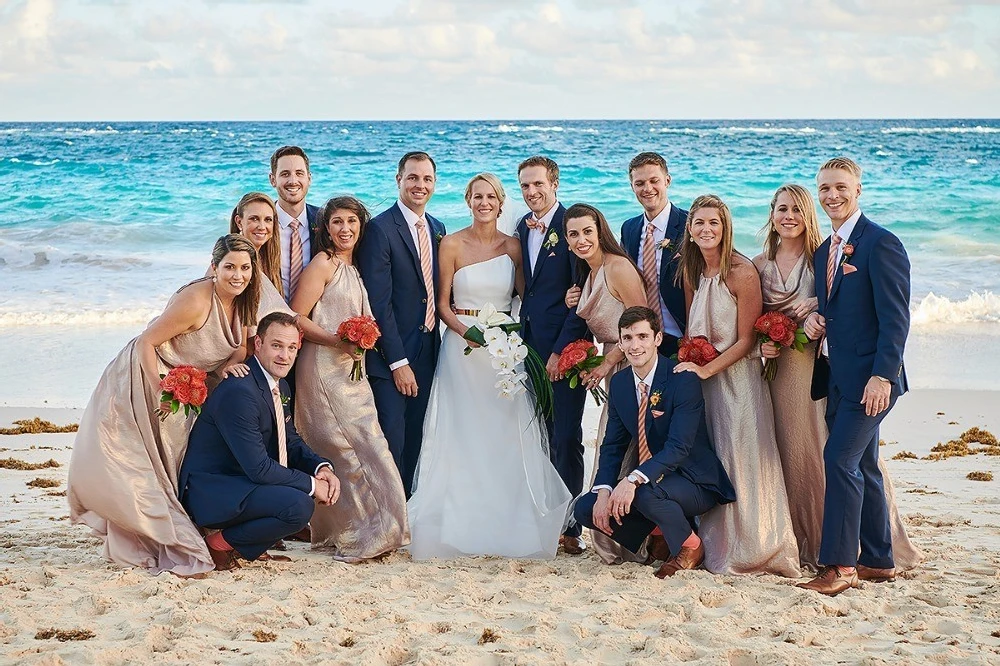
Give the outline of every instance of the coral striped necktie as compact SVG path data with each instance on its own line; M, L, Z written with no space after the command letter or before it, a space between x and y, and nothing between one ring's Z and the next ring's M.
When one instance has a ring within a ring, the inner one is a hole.
M303 248L301 236L299 232L301 224L297 218L293 218L290 223L291 235L289 253L290 258L289 263L289 293L285 295L287 300L290 301L296 290L301 273L303 269Z
M431 248L426 220L421 216L416 224L419 247L420 263L427 297L424 326L428 332L436 329L436 315L433 280L432 257Z
M286 468L288 459L287 450L287 436L285 426L283 406L281 400L280 392L278 387L274 387L272 390L276 421L276 428L278 444L279 464Z
M659 290L659 281L656 266L656 252L654 238L655 227L654 223L648 223L642 250L642 272L645 283L647 306L661 317Z
M648 395L649 386L641 381L638 385L641 397L639 404L638 423L638 460L640 465L649 460L652 456L648 443L646 428L646 414L649 402Z
M838 234L833 232L828 253L827 272L827 298L829 299L836 270L836 261L838 250L842 240Z

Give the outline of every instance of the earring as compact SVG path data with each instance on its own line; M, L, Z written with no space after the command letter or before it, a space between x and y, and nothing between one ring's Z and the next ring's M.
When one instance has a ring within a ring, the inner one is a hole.
M217 283L217 276L213 275L212 278L213 283Z

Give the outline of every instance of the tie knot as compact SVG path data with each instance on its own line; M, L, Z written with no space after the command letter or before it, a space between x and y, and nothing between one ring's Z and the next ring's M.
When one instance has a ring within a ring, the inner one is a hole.
M424 217L419 217L416 222L415 225L418 229L426 226L426 221Z
M842 239L837 233L833 233L831 237L831 247L838 247L841 243Z
M648 390L648 385L644 382L640 382L638 385L640 392L644 398L647 394Z
M292 218L292 219L289 226L290 226L292 230L298 231L301 225L300 221L296 218Z
M276 386L274 387L273 387L271 391L272 395L280 399L281 396L279 388Z
M647 225L646 230L647 234L652 235L655 233L656 227L654 223L650 221Z

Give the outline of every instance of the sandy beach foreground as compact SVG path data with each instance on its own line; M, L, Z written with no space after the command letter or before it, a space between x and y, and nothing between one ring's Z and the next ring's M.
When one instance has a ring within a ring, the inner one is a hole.
M0 459L60 465L27 471L0 464L0 492L5 510L0 518L0 662L26 664L226 663L265 664L330 663L407 664L695 663L699 664L926 663L992 664L1000 661L1000 457L981 454L924 461L932 447L976 426L1000 434L1000 392L920 390L903 397L885 424L883 454L896 483L898 505L913 538L927 556L925 564L891 584L869 585L829 599L794 588L794 581L771 576L713 576L703 571L685 572L666 582L655 579L650 568L633 565L606 567L590 552L576 559L563 555L549 562L484 558L414 564L404 552L364 565L342 565L300 543L291 546L292 564L253 563L238 571L213 574L201 581L122 569L103 560L99 543L85 528L69 526L64 491L73 434L0 435ZM60 424L79 421L80 410L1 408L0 427L35 416ZM991 472L997 481L967 480L969 472ZM36 478L59 481L53 488L27 485ZM919 458L889 460L904 449ZM592 439L598 414L587 412Z

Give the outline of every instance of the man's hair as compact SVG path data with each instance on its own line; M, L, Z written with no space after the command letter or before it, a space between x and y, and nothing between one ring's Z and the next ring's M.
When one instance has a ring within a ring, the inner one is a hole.
M398 162L397 177L402 176L405 165L409 160L424 161L429 161L436 177L436 164L432 157L427 152L421 151L411 151L403 155Z
M557 163L553 160L544 156L537 155L528 158L520 163L517 170L518 176L525 168L541 166L545 168L547 173L548 179L550 183L556 183L559 179L559 168Z
M629 162L628 171L629 177L635 169L643 166L652 165L661 167L668 176L669 174L668 166L664 157L657 153L653 152L642 152L637 155Z
M310 171L310 164L309 159L303 149L297 146L287 145L279 148L272 155L270 161L270 168L271 174L275 174L277 170L277 163L280 158L286 156L300 156L304 161L306 166L307 172Z
M650 308L643 306L634 306L626 309L622 314L618 323L619 331L626 328L643 321L648 322L653 332L654 336L661 332L659 315Z
M263 342L267 331L272 325L291 326L299 330L297 321L299 316L278 311L270 313L261 319L258 324L256 334Z
M862 176L862 169L858 164L849 158L841 156L830 159L820 167L819 171L830 169L840 169L845 170L853 174L860 183Z

